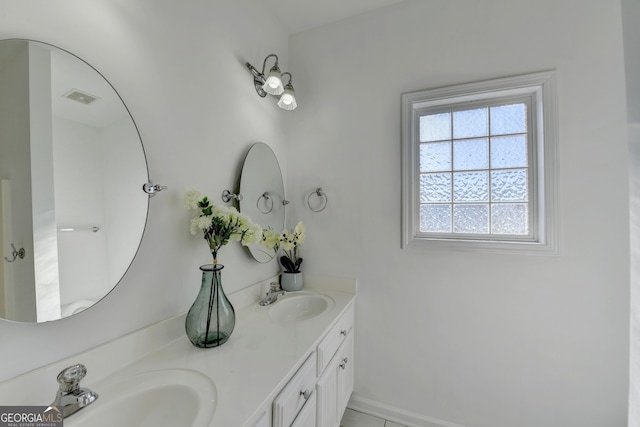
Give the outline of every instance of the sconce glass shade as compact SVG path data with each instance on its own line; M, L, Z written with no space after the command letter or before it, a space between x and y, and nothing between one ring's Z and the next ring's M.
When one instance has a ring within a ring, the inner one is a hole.
M284 91L279 100L277 104L279 107L285 110L294 110L297 106L297 102L294 93L293 87L290 83L285 86Z
M262 89L269 94L277 96L282 94L285 90L282 82L280 69L276 66L272 67L266 79Z

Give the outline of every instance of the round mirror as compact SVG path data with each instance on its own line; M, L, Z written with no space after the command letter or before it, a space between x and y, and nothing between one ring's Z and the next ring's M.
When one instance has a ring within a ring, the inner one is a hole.
M268 145L263 143L257 143L252 146L247 154L243 164L240 181L240 192L242 199L239 203L240 211L248 216L256 223L260 224L264 229L271 228L277 233L283 232L285 218L285 211L284 186L280 166L274 153ZM274 254L269 252L260 244L248 245L249 252L258 262L265 263L273 259Z
M137 129L126 107L112 86L90 65L68 52L44 43L26 40L0 40L0 318L23 322L45 322L69 316L90 307L111 291L124 275L138 250L146 222L149 197L140 189L148 180L146 159Z

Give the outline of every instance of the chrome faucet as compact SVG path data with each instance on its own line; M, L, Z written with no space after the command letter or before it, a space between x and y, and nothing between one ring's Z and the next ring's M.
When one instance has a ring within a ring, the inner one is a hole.
M259 305L264 306L270 305L275 302L280 295L284 295L285 291L280 288L279 284L272 282L270 285L270 289L267 293L265 297L259 303Z
M80 380L84 378L87 371L85 366L81 364L76 364L65 369L58 374L57 380L60 385L54 401L50 406L55 406L62 410L63 418L70 416L93 402L98 398L98 394L88 389L79 387Z

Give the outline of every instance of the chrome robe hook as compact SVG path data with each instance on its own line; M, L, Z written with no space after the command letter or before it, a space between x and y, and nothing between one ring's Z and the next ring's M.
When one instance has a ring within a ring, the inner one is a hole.
M12 250L12 259L10 259L6 257L4 257L5 261L11 263L15 262L17 258L24 259L25 255L25 251L23 247L22 249L16 250L15 246L12 242L11 244Z

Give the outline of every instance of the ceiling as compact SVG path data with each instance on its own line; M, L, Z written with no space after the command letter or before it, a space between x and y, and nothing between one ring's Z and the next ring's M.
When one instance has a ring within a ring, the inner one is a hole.
M332 23L379 8L398 3L403 0L264 0L264 2L275 16L279 19L288 32L292 34L318 27Z
M46 45L41 45L42 49L51 50L51 91L53 115L77 122L100 129L105 128L130 116L119 96L105 78L89 65L75 56L65 51ZM65 96L72 91L76 91L96 97L96 101L87 105L69 99Z
M50 55L51 93L46 95L51 97L51 104L53 115L77 122L100 129L111 125L129 117L128 111L112 86L93 68L77 57L67 52L44 43L17 39L7 39L0 42L0 64L4 65L20 60L19 54L26 58L39 52L43 55ZM96 102L87 105L70 100L65 96L72 91L76 91L91 95L97 98ZM28 66L25 59L23 66Z

